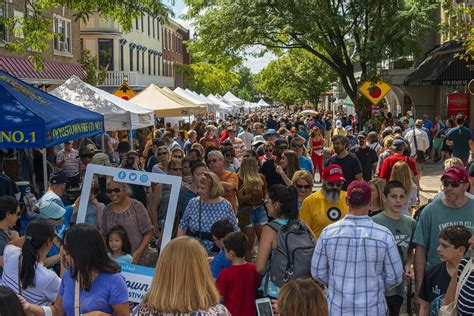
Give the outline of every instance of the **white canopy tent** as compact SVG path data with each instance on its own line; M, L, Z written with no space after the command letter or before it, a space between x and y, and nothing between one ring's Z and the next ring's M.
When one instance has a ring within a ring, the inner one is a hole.
M233 107L230 105L220 100L215 96L212 94L210 94L206 97L210 100L215 103L219 107L219 111L224 113L231 114L233 113Z
M209 104L205 101L204 101L198 97L197 97L185 90L179 87L177 87L177 88L173 90L173 92L186 99L198 105L205 106L206 106Z
M242 100L233 94L229 91L222 97L228 101L233 103L239 106L244 105L244 100Z
M131 130L138 129L154 125L154 112L139 106L109 93L86 83L76 76L73 76L62 85L50 92L53 95L76 105L101 114L104 116L104 127L105 131L110 131Z
M265 101L266 100L261 99L260 99L257 104L258 106L263 107L269 107L272 106Z

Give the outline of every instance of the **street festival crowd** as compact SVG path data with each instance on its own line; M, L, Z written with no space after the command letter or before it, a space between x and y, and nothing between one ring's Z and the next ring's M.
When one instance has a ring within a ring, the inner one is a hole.
M401 309L427 315L474 315L473 228L474 216L474 136L462 114L446 119L424 115L419 119L410 112L397 116L387 113L360 126L353 116L342 113L312 112L308 114L282 109L268 109L212 121L199 118L178 128L169 124L157 124L154 129L136 131L133 147L125 134L109 133L102 137L72 141L47 151L50 168L49 186L43 196L30 194L20 208L18 187L4 171L4 161L14 154L25 169L42 162L37 153L0 151L0 315L243 315L306 315L399 315ZM95 175L88 202L85 223L75 223L79 207L78 195L86 168L90 163L182 177L171 242L161 251L160 246L172 185L160 183L147 187L119 182L101 175ZM138 305L129 302L126 282L120 273L121 264L137 264L156 268L149 290ZM420 178L428 163L444 166L437 195L427 205L420 205Z

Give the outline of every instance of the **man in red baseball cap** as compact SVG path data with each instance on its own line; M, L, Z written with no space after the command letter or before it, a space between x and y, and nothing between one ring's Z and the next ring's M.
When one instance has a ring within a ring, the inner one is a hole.
M443 194L439 194L440 197L435 199L424 208L417 222L413 239L413 243L416 244L414 265L416 290L418 291L421 285L423 278L425 269L441 263L437 250L440 231L447 226L458 225L462 225L470 229L474 226L474 200L466 195L469 185L469 177L465 169L459 166L453 166L445 170L441 178L442 188Z
M342 190L345 180L342 167L336 164L331 164L326 167L323 172L322 188L309 196L303 201L300 212L301 219L309 226L317 237L326 226L335 222L343 218L348 212L348 207L346 203L346 192Z

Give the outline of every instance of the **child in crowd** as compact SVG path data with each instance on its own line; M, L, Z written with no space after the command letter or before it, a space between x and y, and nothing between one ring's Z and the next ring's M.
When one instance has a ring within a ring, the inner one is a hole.
M440 309L443 304L444 298L453 275L456 275L459 262L465 255L469 248L469 240L471 236L470 230L464 226L458 225L445 227L439 234L439 240L438 253L442 262L426 271L418 295L418 299L420 307L419 312L419 316L437 316Z
M215 244L220 250L219 254L214 257L210 265L211 272L214 279L218 279L217 278L222 270L232 265L232 262L228 259L226 257L224 249L224 239L231 234L234 230L232 224L229 219L223 219L214 223L211 227L210 231Z
M393 235L402 259L402 261L405 265L405 276L411 278L414 274L412 266L414 256L413 249L410 248L410 241L415 229L415 221L410 217L403 214L403 210L406 204L407 194L405 187L401 182L395 180L387 182L383 191L385 208L382 212L372 217L373 221L389 229ZM399 315L400 309L403 302L404 294L404 282L385 293L390 316L395 315Z
M257 291L260 281L254 264L246 262L245 257L248 242L246 236L241 232L234 232L224 239L224 244L226 256L232 263L232 266L222 270L217 279L217 286L227 308L233 316L241 316L256 315L256 307L255 303Z
M108 252L109 257L119 264L132 264L133 258L131 255L131 245L127 233L123 227L119 225L112 227L106 237Z

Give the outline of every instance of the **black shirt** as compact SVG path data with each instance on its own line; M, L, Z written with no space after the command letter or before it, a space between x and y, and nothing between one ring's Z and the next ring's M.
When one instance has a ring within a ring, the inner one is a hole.
M421 299L431 304L429 309L431 315L431 311L439 311L440 307L441 307L450 282L452 277L448 274L445 261L430 268L425 274L418 295Z
M280 175L276 172L275 163L273 159L271 159L263 162L263 164L261 168L261 172L265 177L267 185L267 188L269 188L273 185L277 184L281 184L285 185L285 183Z
M267 130L269 129L273 129L277 130L278 128L278 124L279 126L278 122L277 122L273 119L269 119L268 121L267 119L266 126Z
M347 156L341 159L335 155L327 160L325 164L325 168L326 167L331 164L336 164L342 167L345 180L346 180L342 188L342 190L346 191L349 184L357 178L354 177L358 174L362 173L361 164L357 158L354 154L349 153Z
M7 175L0 171L0 196L9 195L9 196L16 197L15 195L20 192L14 181Z
M367 146L366 148L362 148L358 145L352 148L351 149L351 153L354 153L358 159L361 165L362 169L363 179L366 181L370 181L372 178L372 166L373 164L378 162L378 158L376 152L371 148Z

